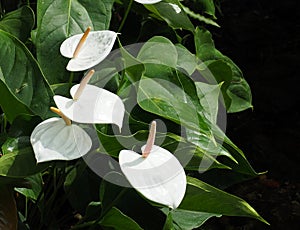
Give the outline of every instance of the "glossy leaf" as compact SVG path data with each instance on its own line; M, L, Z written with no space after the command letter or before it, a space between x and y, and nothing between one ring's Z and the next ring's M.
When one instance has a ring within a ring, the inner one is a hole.
M175 68L177 64L177 52L176 48L172 43L171 41L166 38L158 36L157 36L150 39L143 45L138 54L137 59L144 64L150 63L164 65L169 67L173 67Z
M195 229L199 227L205 223L209 218L214 217L218 217L222 216L218 214L214 214L203 212L191 211L187 210L179 209L172 210L170 211L165 208L161 209L167 216L166 224L168 220L168 222L169 228L165 228L168 229L175 228L187 230L191 229Z
M12 123L15 118L21 114L32 114L32 112L14 96L7 87L7 86L3 81L4 78L0 66L0 104L1 108L5 114L9 122Z
M37 33L36 40L37 58L46 77L51 84L62 82L66 82L69 77L69 73L65 69L68 60L61 56L59 51L61 43L67 38L73 35L81 33L86 30L89 25L93 31L98 30L103 30L108 29L110 23L112 6L113 6L114 0L100 1L75 0L71 1L59 0L39 0L37 7Z
M19 41L19 40L8 33L0 30L0 46L4 48L0 50L0 67L2 71L1 82L6 85L11 94L29 110L33 113L45 119L48 115L49 107L52 102L52 92L39 67L36 61L24 44ZM8 108L10 112L13 108ZM12 114L11 117L15 117Z
M27 177L26 178L31 188L23 188L19 187L15 188L15 191L34 201L36 201L42 190L43 184L42 176L41 173L37 173L37 174Z
M217 120L218 111L219 103L219 95L221 90L219 85L211 85L201 82L195 82L195 83L197 89L197 93L200 100L200 104L204 107L205 114L207 119L213 124L216 124Z
M146 8L157 16L163 19L168 25L174 29L184 29L192 31L194 31L194 27L190 20L182 8L180 2L177 0L169 0L165 1L159 2L157 4L151 5L145 5Z
M99 224L104 227L110 227L116 230L123 230L124 228L125 225L127 230L142 230L142 228L132 219L124 214L118 209L115 207L113 207L103 218L100 222Z
M8 13L4 15L4 16L0 21L0 29L1 29L13 35L19 39L23 42L25 42L30 36L31 31L34 25L35 18L34 17L34 13L31 8L27 6L24 6L14 11Z
M50 164L41 164L37 165L34 155L33 150L30 143L29 137L19 137L12 139L8 139L6 143L2 146L2 150L4 155L0 158L0 176L3 176L17 178L22 178L27 177L42 171L46 169Z
M227 110L229 112L237 112L242 111L248 108L252 108L252 98L250 88L248 84L244 78L241 71L233 61L229 58L216 49L213 41L210 32L204 29L196 28L195 38L196 54L199 59L205 63L215 60L221 60L225 62L230 68L232 72L231 80L227 79L227 83L226 81L223 86L227 85L226 90L223 90L224 98L226 102ZM216 70L220 72L220 68L217 67ZM219 78L221 77L217 75L216 79ZM230 102L227 101L230 99ZM220 83L220 81L217 82Z
M213 187L195 178L187 177L187 183L188 183L186 195L179 208L181 209L200 212L223 215L249 217L257 219L265 223L267 223L247 202L235 196Z

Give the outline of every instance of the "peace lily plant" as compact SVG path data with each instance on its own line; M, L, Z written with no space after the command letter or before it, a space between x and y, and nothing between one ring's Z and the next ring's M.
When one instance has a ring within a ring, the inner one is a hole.
M186 177L185 172L182 166L175 156L167 150L154 144L156 132L156 123L154 120L151 124L149 135L146 145L141 148L142 152L142 155L131 150L122 150L119 154L119 162L122 171L132 186L134 188L145 197L150 200L169 207L175 209L179 206L184 196L186 189Z
M125 109L122 100L116 95L108 91L92 85L87 84L95 72L92 68L85 76L80 83L75 85L70 89L71 99L57 95L53 96L58 109L51 107L51 110L61 116L61 118L51 118L44 121L37 126L32 133L30 138L37 162L42 162L54 160L71 160L76 159L86 154L90 149L92 145L91 139L85 131L77 125L72 124L71 120L79 123L102 124L116 124L121 130ZM61 51L64 56L68 56L71 52L73 57L69 62L67 69L75 71L85 69L92 64L94 65L102 61L108 55L112 48L117 33L110 31L98 31L92 34L91 38L87 40L90 30L90 26L83 34L75 35L65 40L61 46Z
M0 229L17 229L18 225L27 229L125 229L139 230L144 229L198 229L207 219L223 215L249 217L265 222L248 203L211 185L216 184L223 188L241 180L253 178L257 175L241 150L225 136L213 118L222 118L223 114L218 110L222 96L225 100L223 112L238 112L252 107L250 89L240 70L233 61L216 49L212 35L207 28L217 26L214 1L209 4L201 4L197 1L153 0L106 1L83 0L75 1L51 0L31 0L27 1L15 1L15 11L5 8L7 4L0 4L0 48L0 85L0 225ZM141 154L130 150L136 141L144 140L145 125L153 118L159 119L168 127L161 146L157 145L162 142L162 136L156 134L156 123L152 122L147 142L141 149ZM128 129L114 135L113 129L93 124L111 124L122 129L125 109L128 120ZM96 67L100 62L105 61L114 46L118 33L110 29L123 33L118 44L119 48L108 62ZM91 84L96 69L101 83L106 83L106 90ZM79 84L73 84L73 77L77 71L86 71ZM202 177L203 181L198 179L202 166L210 171ZM189 159L183 166L177 159L178 155L182 159ZM100 77L102 73L113 73L104 79ZM210 80L210 70L214 75L216 82ZM87 24L93 25L80 33L79 28L86 28ZM58 160L68 161L63 163L49 162ZM103 174L97 173L92 166L99 169ZM67 85L71 88L60 94ZM49 107L53 113L49 118ZM210 146L211 139L217 140ZM118 92L122 99L112 92ZM130 185L135 189L126 189ZM122 44L131 45L125 48ZM66 95L70 89L70 97Z

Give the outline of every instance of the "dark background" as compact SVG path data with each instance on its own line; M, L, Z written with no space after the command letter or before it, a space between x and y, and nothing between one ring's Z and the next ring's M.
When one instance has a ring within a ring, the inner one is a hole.
M300 160L299 105L300 99L299 95L300 83L299 64L300 26L299 17L300 13L299 0L222 0L221 5L222 14L218 15L218 22L222 29L214 29L214 38L216 47L233 60L242 70L252 90L254 109L245 111L241 113L228 115L227 134L245 153L252 166L259 172L268 172L256 179L232 187L227 190L243 198L253 206L271 225L270 227L263 225L257 221L244 218L228 217L208 221L203 229L284 229L288 230L295 229L300 229L300 169L299 164Z
M298 105L300 101L298 94L300 82L299 69L300 31L299 15L300 9L298 0L220 0L222 12L218 12L218 23L222 27L218 29L212 29L216 47L233 60L241 69L252 90L254 110L248 110L241 113L228 115L227 134L237 146L241 147L250 162L258 172L268 172L258 178L230 187L228 191L241 197L253 206L272 226L267 226L257 221L248 218L226 217L211 219L200 229L226 229L248 230L280 229L293 230L300 229L300 169L299 165L300 159L300 126ZM8 9L10 5L15 5L16 1L3 1Z

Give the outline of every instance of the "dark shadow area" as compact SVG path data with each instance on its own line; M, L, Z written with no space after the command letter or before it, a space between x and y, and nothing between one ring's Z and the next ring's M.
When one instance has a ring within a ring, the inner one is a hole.
M249 161L258 172L269 171L260 178L237 185L228 189L228 191L241 197L251 204L271 225L270 228L254 220L232 217L224 217L218 220L212 219L202 229L299 229L300 211L300 169L299 165L300 157L300 135L299 130L300 126L298 105L300 104L299 90L300 80L298 71L300 43L300 22L296 20L299 15L299 2L295 0L280 1L260 0L226 0L221 2L221 7L223 15L219 15L218 19L221 29L216 29L214 35L215 44L221 51L232 59L242 70L252 90L254 110L248 110L241 113L228 115L227 135L244 151Z

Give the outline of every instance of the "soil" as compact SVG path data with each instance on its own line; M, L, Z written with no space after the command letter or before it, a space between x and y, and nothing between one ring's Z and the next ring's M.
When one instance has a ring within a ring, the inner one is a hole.
M277 230L286 229L291 230L300 228L300 170L298 166L300 158L300 129L299 113L300 97L298 96L300 80L298 70L300 43L300 22L296 20L299 12L299 2L295 0L278 1L260 0L222 0L221 5L222 13L218 21L222 28L215 30L214 37L217 48L235 61L242 70L252 90L254 109L235 114L228 115L227 135L244 151L249 161L258 172L268 172L256 179L232 187L227 190L246 200L269 222L270 226L262 224L257 221L244 218L226 217L209 220L202 229L272 229Z

